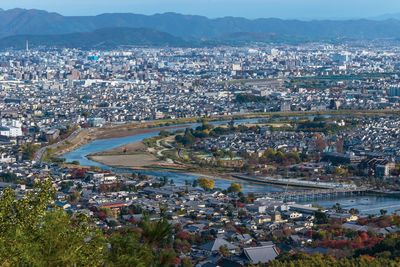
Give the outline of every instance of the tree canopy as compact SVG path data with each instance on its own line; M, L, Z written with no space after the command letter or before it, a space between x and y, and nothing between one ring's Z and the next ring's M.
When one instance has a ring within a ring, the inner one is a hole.
M50 180L39 184L20 199L11 188L5 189L0 199L0 266L7 266L134 266L145 267L174 265L177 258L172 245L172 227L165 219L150 221L146 216L134 230L112 231L105 234L85 215L81 214L71 215L54 205L54 195L55 191Z
M51 206L54 192L50 180L36 187L22 198L18 199L12 189L5 189L0 200L0 262L6 266L72 266L76 265L85 266L102 266L104 257L100 256L104 253L105 245L102 235L97 229L91 226L88 219L85 215L79 215L72 217L62 210Z
M213 189L215 185L215 181L212 179L204 177L201 177L197 179L198 183L198 185L204 189L205 190L211 190Z

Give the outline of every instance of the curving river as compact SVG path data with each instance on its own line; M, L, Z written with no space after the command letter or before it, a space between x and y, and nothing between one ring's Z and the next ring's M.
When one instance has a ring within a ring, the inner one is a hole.
M154 131L143 134L137 134L130 136L120 138L104 139L95 140L68 153L63 155L67 162L77 161L84 166L94 166L115 172L133 172L162 177L163 176L173 179L175 184L179 185L183 185L186 180L191 182L200 176L199 175L188 173L173 172L169 171L139 170L135 170L123 168L114 168L88 159L87 156L94 153L105 151L125 145L137 142L140 142L147 138L150 138L158 135L160 131L159 128L154 128ZM234 181L241 184L244 192L280 192L286 189L283 187L241 181ZM230 185L232 181L216 177L215 178L216 187L225 189ZM238 125L249 124L258 122L258 118L250 119L236 120L234 124ZM225 124L229 121L217 121L209 123L216 126ZM169 131L175 131L187 128L188 124L184 126L172 129ZM200 123L194 123L189 126L195 128L201 125Z
M125 145L141 141L147 138L156 136L160 133L160 128L154 128L154 131L143 134L137 134L130 136L119 138L105 139L95 140L68 153L63 155L67 162L77 161L84 166L94 166L120 173L134 172L154 176L161 177L165 176L173 180L175 184L182 185L187 181L193 182L200 175L189 173L185 173L157 170L136 170L121 168L114 168L88 159L87 156L94 153L105 151ZM342 207L348 209L353 207L359 209L362 214L379 214L381 209L386 209L389 213L400 210L400 200L392 197L376 196L355 196L350 198L332 199L319 201L314 204L329 208L333 206L337 202L341 203ZM257 193L280 192L287 190L299 190L295 188L289 188L273 185L260 184L243 181L234 181L241 184L245 193L252 192ZM233 182L219 177L214 177L216 186L218 188L226 189ZM257 118L251 119L236 120L235 125L256 123L260 120ZM220 125L228 123L228 121L216 121L209 123L213 125ZM186 125L185 126L174 128L169 131L175 131L189 127ZM194 123L189 126L195 128L201 125L199 123Z

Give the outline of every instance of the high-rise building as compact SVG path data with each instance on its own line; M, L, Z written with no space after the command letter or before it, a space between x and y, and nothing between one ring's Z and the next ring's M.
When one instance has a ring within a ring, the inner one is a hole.
M388 90L388 96L393 97L395 97L400 96L400 86L391 86Z

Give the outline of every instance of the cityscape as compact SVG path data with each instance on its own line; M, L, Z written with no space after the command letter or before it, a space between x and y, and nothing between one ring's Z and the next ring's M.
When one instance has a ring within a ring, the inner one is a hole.
M216 19L186 16L188 25L181 26L181 14L167 13L127 20L140 15L112 13L95 16L70 17L39 10L12 9L0 11L0 60L0 261L2 266L134 266L231 267L242 266L400 266L400 33L393 29L399 21L394 13L392 17L345 20L304 20L304 28L296 35L284 27L303 20L280 20L279 32L270 32L271 22L237 17ZM101 16L109 16L111 28L100 27ZM151 26L156 18L161 20L164 26ZM64 20L72 24L67 29Z

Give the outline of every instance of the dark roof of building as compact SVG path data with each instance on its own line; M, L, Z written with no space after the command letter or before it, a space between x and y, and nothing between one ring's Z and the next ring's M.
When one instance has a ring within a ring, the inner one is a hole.
M279 254L276 247L273 245L266 245L268 246L254 247L246 248L245 247L244 252L249 261L253 264L262 263L266 263L270 261L275 259Z
M230 250L236 249L238 247L221 238L218 238L213 241L207 243L201 246L201 247L203 250L212 251L218 251L221 246L228 246L226 247Z

